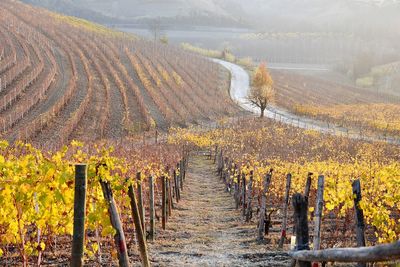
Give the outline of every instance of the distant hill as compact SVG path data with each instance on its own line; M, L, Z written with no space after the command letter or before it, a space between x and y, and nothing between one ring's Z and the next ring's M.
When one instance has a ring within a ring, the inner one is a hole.
M60 12L108 24L115 23L147 24L150 20L159 19L165 24L180 26L190 25L228 27L246 26L262 31L338 31L364 32L369 36L372 30L377 33L389 31L400 31L397 27L388 27L388 25L400 25L400 2L396 0L300 0L171 0L24 0L25 2L45 7Z
M75 16L106 24L146 24L151 20L157 19L164 23L173 25L212 26L232 27L245 26L245 24L224 10L212 0L113 0L115 1L93 0L21 0L24 2L30 4L47 8L53 11L59 12L68 15Z
M101 23L113 23L121 21L121 20L115 17L111 17L106 15L101 12L95 11L94 9L86 8L79 4L71 0L23 0L22 2L36 6L42 7L56 12L62 13L66 15L78 17L90 20L91 21Z

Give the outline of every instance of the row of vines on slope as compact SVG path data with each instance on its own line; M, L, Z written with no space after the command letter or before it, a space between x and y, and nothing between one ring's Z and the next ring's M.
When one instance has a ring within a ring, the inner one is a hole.
M369 244L383 243L398 240L400 236L400 208L399 204L400 196L400 167L399 163L400 147L382 143L370 143L321 134L314 131L297 129L293 127L270 121L259 121L244 120L234 123L222 123L218 129L176 129L171 132L170 143L184 143L188 142L195 146L210 150L214 154L214 150L218 149L217 154L222 157L225 163L224 168L232 175L227 178L227 183L238 183L243 176L247 187L250 179L252 179L252 198L259 204L263 189L263 180L265 175L273 172L268 198L269 210L274 210L277 217L282 216L282 207L286 177L288 173L292 175L292 192L302 192L308 177L321 174L325 176L324 209L323 221L325 234L322 238L325 247L347 244L355 244L355 234L352 225L354 198L352 191L352 181L360 179L363 190L363 198L360 205L364 212L367 224L367 240ZM317 187L316 180L312 177L311 195L315 196ZM310 217L314 210L310 208Z
M94 139L111 138L115 139L142 131L157 128L166 129L171 125L181 125L239 112L234 103L230 100L227 88L221 88L221 81L228 78L227 74L222 78L220 68L217 64L193 54L187 53L173 46L153 43L125 33L114 31L87 21L57 14L14 1L7 0L0 3L1 20L0 33L4 47L0 52L0 77L1 81L0 96L0 128L4 138L12 142L19 139L45 143L52 142L40 133L45 132L49 137L61 135L60 124L66 120L68 115L72 116L60 141L67 142L72 138L87 139L88 135ZM95 118L87 131L73 131L83 127L82 122ZM97 102L105 102L105 106L100 108L103 112L98 112ZM87 90L84 100L81 92ZM36 140L39 135L44 140Z

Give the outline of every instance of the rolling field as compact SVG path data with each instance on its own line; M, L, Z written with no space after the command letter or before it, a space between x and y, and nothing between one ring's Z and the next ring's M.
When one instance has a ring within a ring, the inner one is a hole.
M377 133L381 135L398 136L400 131L400 122L397 115L400 108L400 99L397 95L370 89L365 89L330 80L292 72L288 71L281 71L273 70L272 75L274 80L276 92L276 102L277 106L282 107L296 114L301 115L341 126L358 131L362 134L366 134Z
M0 100L0 131L3 138L10 141L27 140L39 145L63 144L73 139L85 140L116 139L150 129L166 129L174 124L182 126L201 120L209 120L224 115L234 115L238 110L230 100L226 83L228 76L219 66L204 59L184 52L171 46L155 44L75 18L63 16L13 1L1 1L0 6L0 77L1 81Z

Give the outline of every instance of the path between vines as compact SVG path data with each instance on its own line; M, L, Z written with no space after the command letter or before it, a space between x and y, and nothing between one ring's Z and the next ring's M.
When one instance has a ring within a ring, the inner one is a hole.
M149 246L152 261L154 266L288 266L289 260L288 255L284 252L275 250L273 245L256 243L256 231L255 223L248 224L244 223L239 211L235 209L233 198L228 192L224 191L224 185L216 175L214 166L211 161L202 156L197 155L192 157L190 161L181 201L175 207L167 224L167 230L158 232L157 240Z

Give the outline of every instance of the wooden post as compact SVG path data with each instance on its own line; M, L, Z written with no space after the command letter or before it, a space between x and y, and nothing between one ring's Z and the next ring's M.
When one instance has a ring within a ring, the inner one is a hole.
M145 224L145 210L143 202L143 193L141 177L141 173L139 171L136 176L137 185L138 197L138 204L140 217L143 231L147 230L146 229Z
M167 179L167 188L168 196L167 194L168 211L168 216L171 217L172 215L173 204L172 191L171 180L169 179Z
M250 176L247 193L247 201L246 218L246 222L249 222L251 220L252 216L252 191L253 175L253 171L251 171L250 174Z
M72 247L71 260L70 267L79 267L83 266L84 243L85 235L85 225L86 203L87 175L87 164L76 164L75 167L75 180L74 203L74 213L73 236Z
M240 170L236 170L234 180L234 191L235 207L238 211L240 204L240 194L239 190L240 174Z
M217 172L220 177L222 172L223 166L223 153L222 148L219 153L217 164Z
M305 199L306 198L308 204L308 202L311 186L312 178L313 173L309 172L307 176L305 188L304 195ZM296 232L296 225L297 225L296 221L294 221L293 230L294 235ZM296 219L295 217L294 219Z
M231 176L232 163L230 161L228 165L229 167L226 174L225 179L226 192L229 192L231 194L230 186L231 178L232 174Z
M224 171L223 171L225 167L225 161L224 159L222 149L221 152L221 159L220 174L220 179L224 178L223 177L223 175Z
M137 238L139 246L139 249L142 261L143 266L149 267L150 263L147 250L147 245L146 243L144 230L142 227L142 222L140 213L140 209L137 204L135 193L135 191L132 185L131 184L128 188L128 193L130 200L132 215L134 221Z
M246 177L244 173L242 175L242 193L241 197L242 201L242 216L245 217L246 213Z
M355 216L356 224L356 234L357 246L360 247L364 247L366 244L364 231L365 233L365 225L364 220L363 211L360 207L359 202L360 202L362 198L361 191L361 184L359 178L352 183L353 196L354 195L355 196L354 201ZM357 266L360 267L364 267L367 265L364 263L358 263Z
M272 175L272 170L273 172L272 168L269 173L264 177L263 191L261 201L261 205L259 221L258 238L259 242L260 241L264 240L264 236L266 228L266 220L265 222L266 213L266 209L267 195L271 181Z
M177 203L178 203L180 199L179 190L179 184L176 173L176 172L175 168L173 172L174 182L175 194Z
M183 170L181 162L182 162L181 160L178 164L179 172L179 178L180 190L183 191Z
M166 204L167 200L166 183L166 179L163 175L161 178L162 182L162 227L164 231L166 228L167 212L167 208Z
M186 176L186 170L188 162L187 161L186 157L185 156L182 160L183 177L183 180L185 180Z
M302 260L321 262L344 262L348 263L361 262L369 263L386 262L394 261L399 259L400 251L400 240L390 244L384 244L367 247L349 248L333 248L314 251L290 251L289 255L295 259ZM387 264L382 264L382 266L387 266ZM376 264L377 266L381 266L380 264ZM349 265L353 266L352 264Z
M292 201L294 209L294 216L296 224L296 246L295 251L303 250L309 250L309 233L307 213L308 211L308 203L307 198L297 192L293 197ZM311 262L298 261L300 267L311 267Z
M322 215L324 199L323 200L324 186L324 177L325 176L321 175L318 178L318 183L317 194L316 205L314 221L315 223L314 228L313 249L314 250L319 250L320 248L321 229Z
M283 211L283 218L281 230L281 237L279 243L278 248L283 248L283 245L287 237L286 235L287 225L287 214L289 201L291 182L291 178L292 178L291 174L288 174L286 178L286 184L285 199Z
M129 267L129 261L125 237L116 204L113 196L111 187L109 183L101 180L100 181L104 197L108 205L108 211L110 218L111 224L116 232L114 236L114 240L118 255L119 261L119 266L125 267Z
M149 176L149 199L150 203L149 204L150 222L149 239L153 241L155 237L155 206L154 187L154 181L153 176Z
M313 173L309 172L307 176L307 178L305 188L304 197L308 198L307 199L307 202L309 197L310 191L311 186L312 178Z

